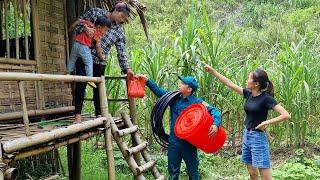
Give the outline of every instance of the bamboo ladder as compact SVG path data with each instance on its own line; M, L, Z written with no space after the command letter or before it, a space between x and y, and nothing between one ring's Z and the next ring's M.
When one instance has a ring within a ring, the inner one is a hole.
M121 113L121 117L124 123L125 128L120 130L117 126L113 119L114 118L110 118L110 125L112 134L121 152L130 168L133 173L136 180L143 180L147 178L142 174L150 170L155 179L160 180L164 180L165 176L160 174L156 166L156 161L151 159L151 157L147 149L148 142L141 140L139 133L138 134L139 127L136 122L136 114L135 103L134 99L128 97L124 99L109 99L108 101L128 102L129 108L130 116L124 113ZM133 147L129 147L127 143L125 142L124 137L127 135L131 135L131 139L132 141ZM119 77L106 77L105 76L106 80L126 79L126 76L121 76ZM140 154L143 158L146 164L140 165ZM126 89L128 95L128 85L126 82Z

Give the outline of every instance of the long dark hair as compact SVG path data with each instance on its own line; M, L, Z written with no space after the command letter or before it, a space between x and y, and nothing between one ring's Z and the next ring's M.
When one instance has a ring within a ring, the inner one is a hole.
M272 96L274 96L274 88L273 84L269 79L268 75L265 71L261 69L259 69L255 70L252 74L253 74L253 78L254 82L258 82L260 87L260 91L262 92L266 92Z

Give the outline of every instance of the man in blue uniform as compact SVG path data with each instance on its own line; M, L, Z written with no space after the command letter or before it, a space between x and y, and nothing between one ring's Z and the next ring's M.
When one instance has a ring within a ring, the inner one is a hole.
M221 114L219 110L205 102L201 99L196 97L194 94L197 90L199 85L195 77L191 76L182 77L178 76L181 81L179 84L179 91L182 95L170 104L170 132L169 136L168 157L168 168L170 179L177 180L179 179L180 168L182 159L185 161L189 178L191 180L196 180L200 179L198 167L199 163L197 151L196 147L184 140L180 139L175 135L174 130L174 126L177 118L183 110L192 104L199 103L203 103L207 108L210 113L214 119L214 122L210 128L207 136L213 136L217 133L218 128L221 124ZM147 76L141 75L147 80L146 84L154 94L158 97L160 97L170 91L164 89L160 87L154 82L152 80L148 80Z

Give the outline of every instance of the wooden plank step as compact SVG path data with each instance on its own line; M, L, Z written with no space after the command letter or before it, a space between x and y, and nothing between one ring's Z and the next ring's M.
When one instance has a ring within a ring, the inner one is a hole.
M147 147L148 143L149 142L144 142L134 147L132 147L126 150L127 157L128 156L132 155L143 150Z
M116 134L121 137L125 135L137 132L138 128L137 124L136 126L135 124L134 126L120 130L116 131Z
M156 161L152 160L148 162L147 163L140 166L136 168L137 173L140 174L145 172L152 168L154 165L155 167Z

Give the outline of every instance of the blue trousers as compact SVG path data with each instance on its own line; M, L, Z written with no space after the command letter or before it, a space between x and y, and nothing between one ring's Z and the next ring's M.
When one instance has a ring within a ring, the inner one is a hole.
M198 157L197 148L185 141L178 139L173 140L169 138L168 157L168 170L170 178L170 180L178 180L179 178L180 169L182 160L183 159L186 164L187 170L188 175L190 180L200 180L198 167L199 163Z
M77 42L74 42L74 43L71 50L70 55L69 61L67 66L67 70L70 75L75 69L75 65L78 58L81 58L85 66L86 75L92 77L93 75L93 61L90 48L87 46Z

